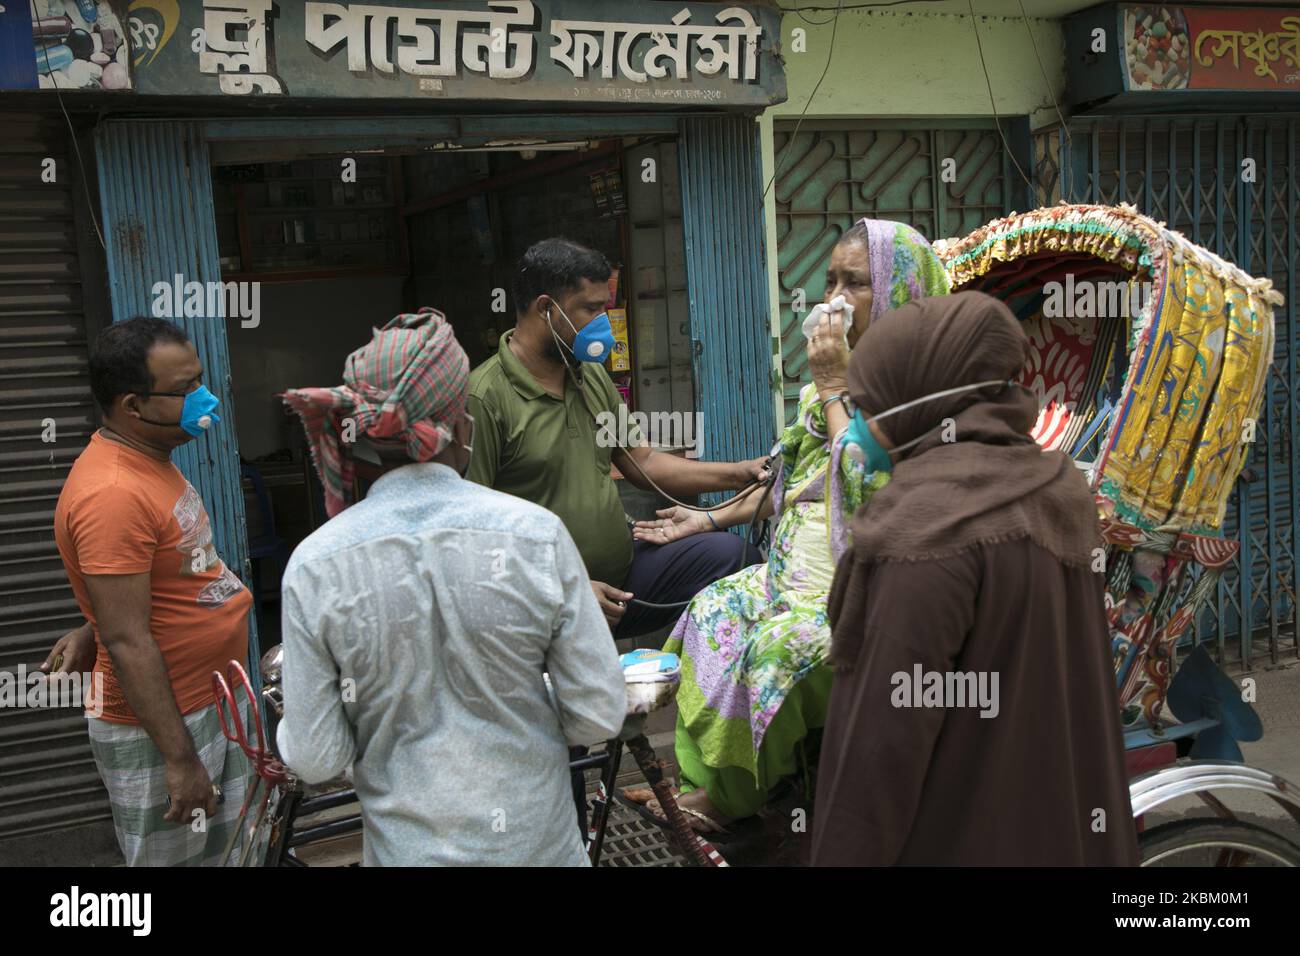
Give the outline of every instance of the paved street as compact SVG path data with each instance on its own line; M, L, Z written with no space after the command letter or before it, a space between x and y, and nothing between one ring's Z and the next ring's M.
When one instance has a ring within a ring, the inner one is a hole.
M1238 682L1247 675L1256 681L1257 699L1254 706L1262 721L1264 732L1261 741L1241 744L1245 760L1248 765L1269 771L1283 778L1300 791L1300 663L1259 669L1237 675ZM1281 807L1265 796L1253 793L1219 793L1225 803L1244 820L1274 829L1300 843L1300 827ZM1206 815L1209 811L1200 801L1193 798L1170 805L1167 812L1151 815L1148 826L1191 815Z

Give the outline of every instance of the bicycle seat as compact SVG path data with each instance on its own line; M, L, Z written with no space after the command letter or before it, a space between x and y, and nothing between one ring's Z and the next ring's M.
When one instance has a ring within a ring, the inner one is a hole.
M648 649L639 649L620 656L627 693L627 712L629 716L649 713L666 705L674 698L680 679L680 660L676 654Z

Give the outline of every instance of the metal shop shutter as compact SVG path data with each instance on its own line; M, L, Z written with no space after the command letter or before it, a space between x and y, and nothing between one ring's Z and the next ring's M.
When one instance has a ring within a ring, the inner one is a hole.
M772 414L769 304L761 202L762 190L758 124L744 113L682 118L678 147L691 333L695 352L696 410L703 415L706 459L728 461L765 454L777 432ZM721 499L716 493L702 500L713 502Z
M87 374L87 336L74 214L74 191L83 189L65 127L31 116L0 116L0 315L0 672L39 665L56 639L83 621L67 582L54 541L52 521L59 490L96 423ZM79 707L50 709L0 708L0 848L5 839L109 818L108 799L90 755L86 724ZM55 160L56 182L41 182L42 160ZM42 442L42 432L52 418L55 441Z
M1197 620L1195 641L1214 644L1221 661L1238 663L1243 669L1296 657L1296 547L1300 537L1300 489L1296 482L1296 436L1300 429L1300 319L1297 314L1300 204L1300 117L1285 114L1272 116L1139 117L1076 117L1071 121L1069 145L1059 130L1037 144L1043 200L1055 191L1072 202L1128 203L1252 274L1270 277L1287 302L1275 312L1275 348L1258 435L1245 474L1229 504L1223 533L1241 542L1241 551L1220 582L1217 594ZM1252 160L1253 182L1243 175L1243 160Z

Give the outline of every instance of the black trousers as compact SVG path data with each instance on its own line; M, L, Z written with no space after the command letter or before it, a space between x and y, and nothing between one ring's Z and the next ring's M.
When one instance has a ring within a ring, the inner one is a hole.
M732 574L744 567L762 561L762 555L736 535L722 532L696 534L661 546L637 540L633 542L633 561L622 589L645 601L657 604L675 604L686 601L715 581ZM663 628L679 619L685 608L651 609L630 602L614 634L615 638L634 637Z

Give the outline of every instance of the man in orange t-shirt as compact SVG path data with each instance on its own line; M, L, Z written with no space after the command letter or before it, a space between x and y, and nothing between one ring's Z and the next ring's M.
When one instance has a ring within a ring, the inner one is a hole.
M72 468L55 509L55 538L78 603L97 641L95 680L100 682L102 713L87 713L92 750L110 796L119 843L129 865L220 865L248 784L250 762L221 732L211 682L213 671L247 658L250 593L215 552L209 519L199 495L170 460L170 452L219 423L216 398L201 384L202 368L194 347L180 328L162 319L138 318L106 327L97 338L89 366L92 388L104 421Z

